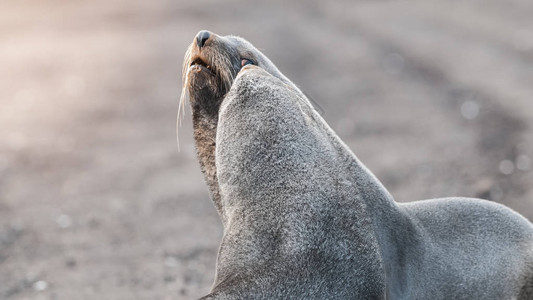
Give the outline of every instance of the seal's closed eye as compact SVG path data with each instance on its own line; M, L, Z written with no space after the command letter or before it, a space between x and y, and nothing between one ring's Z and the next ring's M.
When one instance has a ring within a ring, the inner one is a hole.
M255 65L255 63L251 60L246 58L242 58L241 63L241 67L243 67L250 64Z

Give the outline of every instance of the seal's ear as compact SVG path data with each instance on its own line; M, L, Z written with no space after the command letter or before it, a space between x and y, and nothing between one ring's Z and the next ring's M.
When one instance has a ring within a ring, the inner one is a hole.
M299 87L302 92L309 100L316 111L323 117L325 116L325 110L315 101L313 97L312 97L305 91Z

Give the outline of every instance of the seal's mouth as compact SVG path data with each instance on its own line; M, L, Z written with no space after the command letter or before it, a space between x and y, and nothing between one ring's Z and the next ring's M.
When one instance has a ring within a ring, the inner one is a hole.
M197 39L205 37L207 33L203 32L195 38L186 51L184 59L182 72L183 76L182 79L183 87L178 110L178 122L180 121L184 110L185 101L193 106L193 111L199 109L203 111L216 112L224 97L230 89L238 72L239 56L236 50L228 41L214 34L207 34L208 42Z
M189 67L195 69L199 71L205 71L209 73L214 76L215 76L216 73L213 67L202 59L201 57L195 57L190 64Z

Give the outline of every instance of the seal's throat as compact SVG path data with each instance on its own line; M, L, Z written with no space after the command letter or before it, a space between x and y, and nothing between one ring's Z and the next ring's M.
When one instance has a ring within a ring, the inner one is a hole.
M209 188L210 195L213 202L221 219L225 223L226 218L222 207L215 163L215 158L216 140L218 117L218 107L211 107L210 109L200 110L193 110L193 127L195 144L197 155L204 178Z

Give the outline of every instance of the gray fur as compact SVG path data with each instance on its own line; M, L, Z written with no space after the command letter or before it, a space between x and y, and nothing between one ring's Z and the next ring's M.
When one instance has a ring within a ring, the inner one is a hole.
M326 123L300 91L283 76L271 71L278 69L271 65L247 66L239 71L222 101L217 116L214 162L204 159L217 173L214 185L219 197L217 205L224 224L224 234L218 257L216 279L212 290L206 299L533 299L533 227L529 221L508 208L485 200L461 198L436 199L402 204L396 203L377 179L355 156ZM263 55L250 45L249 51L256 51L256 56Z

